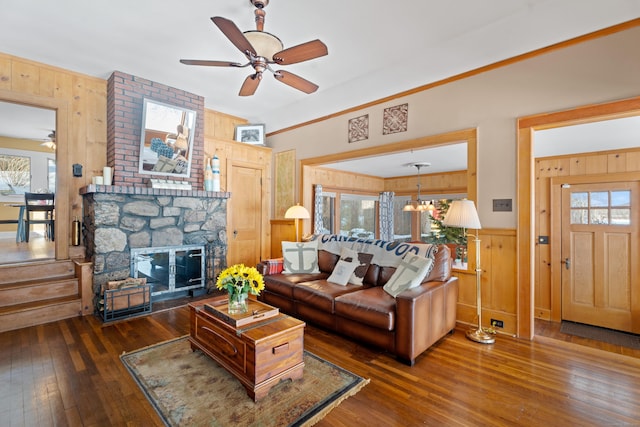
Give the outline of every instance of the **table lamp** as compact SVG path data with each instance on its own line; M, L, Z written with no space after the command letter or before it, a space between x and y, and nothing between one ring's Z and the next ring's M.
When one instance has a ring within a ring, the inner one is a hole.
M307 219L311 217L307 209L302 206L299 203L290 207L285 213L285 218L290 219L292 218L295 219L296 238L296 242L300 241L299 238L299 219Z

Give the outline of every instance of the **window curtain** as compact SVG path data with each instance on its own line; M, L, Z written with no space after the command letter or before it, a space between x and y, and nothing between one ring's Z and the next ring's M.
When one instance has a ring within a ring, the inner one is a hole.
M314 225L313 230L314 234L320 234L323 229L323 218L322 205L323 207L322 198L322 185L316 184L314 187Z
M394 192L381 192L379 195L379 232L381 240L390 241L394 241Z

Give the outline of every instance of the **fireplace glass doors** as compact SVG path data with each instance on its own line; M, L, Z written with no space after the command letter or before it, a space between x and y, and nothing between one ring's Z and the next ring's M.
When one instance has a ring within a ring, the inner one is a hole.
M131 276L137 278L147 278L147 284L152 286L152 297L159 299L176 296L191 290L205 288L205 248L201 245L189 245L187 246L140 248L131 250Z

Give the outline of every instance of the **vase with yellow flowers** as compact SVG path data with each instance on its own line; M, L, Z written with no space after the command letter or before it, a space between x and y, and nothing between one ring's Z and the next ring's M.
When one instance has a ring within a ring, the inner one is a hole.
M255 267L249 267L242 264L237 264L227 268L220 273L215 286L220 290L226 289L228 293L229 299L228 308L229 314L239 314L247 312L248 308L248 294L259 295L264 288L264 280L262 276Z

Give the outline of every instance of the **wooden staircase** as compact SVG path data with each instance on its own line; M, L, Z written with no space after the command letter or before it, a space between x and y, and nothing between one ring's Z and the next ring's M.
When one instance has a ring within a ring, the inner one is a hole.
M47 323L67 318L85 315L92 312L91 295L91 264L83 261L71 260L49 261L33 262L0 266L0 332Z

